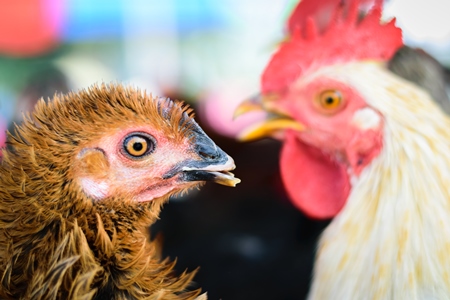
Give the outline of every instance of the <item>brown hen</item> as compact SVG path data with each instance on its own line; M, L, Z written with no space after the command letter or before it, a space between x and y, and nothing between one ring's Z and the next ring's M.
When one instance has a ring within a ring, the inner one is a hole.
M163 98L154 97L138 90L117 85L101 85L87 90L56 97L49 103L39 102L34 112L9 136L0 167L0 299L195 299L201 290L188 291L194 272L175 275L173 271L174 262L158 257L158 243L150 238L149 227L158 217L162 205L171 195L182 193L207 181L233 186L240 181L229 171L235 168L233 160L212 141L195 122L190 109L185 105Z

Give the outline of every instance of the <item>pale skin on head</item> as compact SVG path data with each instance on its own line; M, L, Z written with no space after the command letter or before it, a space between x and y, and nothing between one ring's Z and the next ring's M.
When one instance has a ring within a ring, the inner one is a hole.
M146 124L145 122L139 123L134 122L124 126L120 131L115 129L103 133L101 138L89 143L83 144L75 159L74 173L84 192L97 200L120 194L131 197L140 202L144 202L175 193L179 193L199 185L199 182L179 182L176 177L170 179L163 176L181 161L198 159L198 153L189 149L193 140L189 136L181 137ZM124 144L124 138L137 138L141 142L145 143L145 147L149 147L148 153L137 157L127 154L128 150ZM223 165L202 167L209 172L234 169L234 161L228 156ZM216 182L234 186L239 180L230 175L223 173L216 173ZM212 147L210 151L219 153L220 150L212 141L208 140ZM193 165L192 170L199 169ZM183 169L188 171L187 166Z
M362 130L374 129L374 130L378 129L381 123L381 118L379 114L371 108L367 107L365 107L355 112L351 120L351 124L352 124Z

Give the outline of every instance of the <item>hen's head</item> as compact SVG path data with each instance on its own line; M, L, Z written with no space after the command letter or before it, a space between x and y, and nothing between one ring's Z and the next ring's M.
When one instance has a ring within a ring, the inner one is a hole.
M380 152L383 146L383 132L386 116L392 112L391 105L379 99L399 98L398 86L408 87L401 78L397 78L386 70L385 64L402 45L401 31L391 22L380 24L381 1L376 1L369 11L365 11L367 1L313 0L302 0L293 13L288 23L288 38L282 43L264 71L261 82L261 95L243 104L238 110L237 114L254 108L267 110L269 119L242 133L242 138L246 140L269 136L284 140L281 156L281 173L287 190L295 205L312 217L327 218L335 216L344 205L350 192L352 179L358 176Z
M10 168L13 176L12 180L27 180L24 197L31 194L52 195L57 199L67 196L80 194L95 201L101 201L105 199L127 199L135 203L167 198L174 193L179 193L196 186L206 181L210 181L233 186L240 181L228 172L235 168L233 160L214 143L194 121L191 109L181 103L148 95L141 91L116 85L93 87L87 90L56 97L48 103L40 100L33 114L17 129L17 133L9 137L8 146L4 153L3 167Z

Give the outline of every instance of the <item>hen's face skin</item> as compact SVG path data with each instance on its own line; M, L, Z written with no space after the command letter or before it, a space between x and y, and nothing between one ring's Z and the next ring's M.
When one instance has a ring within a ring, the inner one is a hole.
M151 124L134 125L107 133L102 138L83 147L76 156L75 175L84 192L91 197L97 200L112 196L121 196L141 202L145 202L197 186L206 180L234 186L238 181L232 174L227 172L235 168L233 159L214 144L198 126L187 136L180 138L168 135Z

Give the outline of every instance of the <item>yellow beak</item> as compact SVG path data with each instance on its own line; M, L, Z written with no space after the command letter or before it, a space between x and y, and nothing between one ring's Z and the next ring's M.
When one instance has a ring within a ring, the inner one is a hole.
M240 104L235 111L234 116L235 118L243 114L253 111L263 111L267 112L267 119L259 123L253 125L245 129L238 136L239 141L251 141L267 137L273 137L275 134L288 129L299 131L304 131L306 126L294 120L290 117L284 114L269 110L264 107L264 99L259 96L248 99Z
M263 103L264 101L260 95L255 96L243 101L235 110L233 115L233 119L235 119L240 116L246 113L253 111L266 111L263 107Z
M272 119L269 119L263 122L250 127L241 132L238 136L239 141L251 141L259 139L266 137L270 137L275 135L278 132L288 129L292 129L298 131L304 131L305 128L303 124L297 122L291 119L283 118L276 118Z

